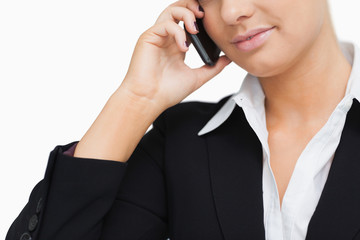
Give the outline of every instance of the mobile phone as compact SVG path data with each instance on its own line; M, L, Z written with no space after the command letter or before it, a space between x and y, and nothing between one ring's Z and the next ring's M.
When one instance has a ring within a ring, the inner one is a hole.
M196 18L196 22L198 26L199 32L196 34L191 34L186 30L185 25L183 26L185 31L187 35L191 40L192 43L200 56L204 63L210 66L216 65L215 64L219 57L221 51L219 48L207 34L203 25L202 19Z

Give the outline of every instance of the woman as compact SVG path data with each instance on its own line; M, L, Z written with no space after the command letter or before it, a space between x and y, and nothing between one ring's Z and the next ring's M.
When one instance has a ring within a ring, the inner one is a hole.
M268 1L260 0L182 0L172 4L162 12L154 25L140 36L127 73L121 85L113 94L96 120L81 140L64 146L57 146L51 154L44 179L33 189L28 203L10 228L6 239L250 239L360 239L360 224L358 220L360 213L360 165L356 144L360 139L359 64L357 47L352 44L338 42L332 25L327 0ZM196 102L177 104L221 71L231 60L248 72L239 92L223 99L216 104ZM226 55L221 57L214 67L205 66L192 70L183 63L188 46L185 33L176 23L183 20L189 33L197 34L195 17L202 18L208 34ZM146 134L146 130L153 122L153 129Z

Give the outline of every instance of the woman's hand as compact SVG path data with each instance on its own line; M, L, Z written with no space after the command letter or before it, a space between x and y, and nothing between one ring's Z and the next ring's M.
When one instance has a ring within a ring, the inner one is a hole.
M138 40L125 78L120 87L135 97L149 100L157 107L160 112L173 105L178 103L221 71L225 66L231 62L226 56L220 57L215 66L211 67L205 65L199 68L191 69L184 63L185 53L188 49L185 41L190 42L186 37L185 31L178 25L179 21L183 21L188 32L196 35L197 31L195 25L196 18L203 18L204 12L200 11L198 2L195 0L180 0L167 7L160 15L154 25L142 34Z
M195 17L202 18L205 14L199 10L197 0L181 0L171 5L162 12L154 25L140 36L135 48L127 74L121 85L110 98L95 121L78 144L75 150L74 157L80 157L113 160L123 162L127 161L147 129L160 114L167 108L179 102L222 70L231 61L226 57L221 57L213 67L206 66L196 69L191 69L184 63L185 53L189 48L185 45L186 37L185 31L177 24L183 20L188 31L193 34L197 33L194 25Z

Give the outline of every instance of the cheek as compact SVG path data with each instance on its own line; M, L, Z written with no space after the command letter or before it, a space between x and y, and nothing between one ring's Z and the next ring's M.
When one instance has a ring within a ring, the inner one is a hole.
M324 21L324 4L322 4L322 0L302 0L288 1L280 0L284 4L280 4L281 17L280 28L282 34L287 44L295 45L304 44L312 41L318 36Z
M274 75L285 70L297 61L302 54L315 40L319 34L323 24L325 12L323 0L267 0L257 7L256 21L277 26L276 31L274 31L265 46L257 51L249 53L243 53L238 51L235 46L229 43L230 38L234 33L225 31L226 27L221 25L222 23L220 16L217 16L216 12L207 13L209 17L205 17L203 21L209 35L215 42L225 53L230 58L238 65L253 75L264 77Z
M205 16L203 19L203 23L204 27L205 28L207 33L218 46L221 46L222 44L225 40L224 32L223 31L224 27L222 25L221 27L221 22L219 18L214 14L208 14L209 17Z
M268 13L263 16L269 16L269 20L273 25L277 26L276 31L274 31L266 46L250 54L233 53L229 48L229 54L235 58L234 62L252 74L261 77L267 77L275 75L285 71L299 60L303 55L311 46L318 37L323 26L324 22L325 11L324 6L321 2L323 0L296 0L292 1L278 0L270 0L272 4L277 3L275 8L268 5L266 8Z

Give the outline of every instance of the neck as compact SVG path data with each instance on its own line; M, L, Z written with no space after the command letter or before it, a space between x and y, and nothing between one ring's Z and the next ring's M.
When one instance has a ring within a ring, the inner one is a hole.
M344 96L351 70L351 66L343 55L339 46L329 17L327 27L323 28L318 38L305 54L303 54L299 60L290 67L287 71L275 76L267 77L259 77L265 96L265 107L268 125L283 124L286 122L291 124L291 126L304 126L304 123L310 123L319 122L324 123Z

